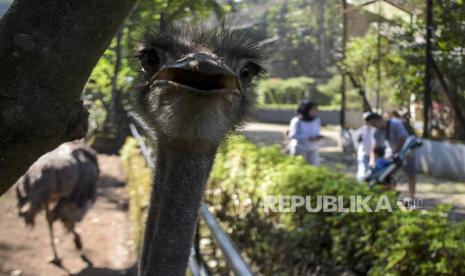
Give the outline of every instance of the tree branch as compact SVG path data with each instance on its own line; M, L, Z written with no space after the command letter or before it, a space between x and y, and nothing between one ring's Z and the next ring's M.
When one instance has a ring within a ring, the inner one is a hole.
M136 0L66 0L62 1L42 0L34 0L24 1L16 0L0 22L0 109L0 195L4 193L28 168L37 158L56 147L63 142L83 137L87 129L87 113L83 108L80 96L84 86L93 68L116 32L118 27L130 11Z

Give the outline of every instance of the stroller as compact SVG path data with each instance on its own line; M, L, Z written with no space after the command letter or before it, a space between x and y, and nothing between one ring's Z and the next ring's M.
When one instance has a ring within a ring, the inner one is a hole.
M392 159L385 167L375 170L370 171L365 177L365 181L367 182L370 187L372 187L377 184L381 184L385 185L388 184L392 184L392 178L395 172L396 172L403 166L407 159L409 157L413 154L416 149L422 145L422 141L413 135L408 137L404 144L402 148Z

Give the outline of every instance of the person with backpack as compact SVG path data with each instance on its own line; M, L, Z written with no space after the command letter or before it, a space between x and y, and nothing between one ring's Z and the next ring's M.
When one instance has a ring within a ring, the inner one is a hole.
M391 155L394 155L401 150L405 142L410 135L402 120L395 118L385 119L379 114L372 112L368 112L363 115L366 122L376 128L374 135L374 144L372 153L371 164L374 164L374 149L377 148L386 147L386 143L388 145L391 151ZM415 162L415 158L413 157L407 159L403 167L403 169L407 176L408 182L409 195L413 200L415 193L415 182L416 184L415 175L416 171Z
M322 137L320 134L321 122L320 118L318 116L318 108L316 103L310 100L306 100L299 105L296 116L291 120L289 130L289 142L288 146L289 152L292 156L301 155L310 165L319 166L320 162L319 153L320 141Z

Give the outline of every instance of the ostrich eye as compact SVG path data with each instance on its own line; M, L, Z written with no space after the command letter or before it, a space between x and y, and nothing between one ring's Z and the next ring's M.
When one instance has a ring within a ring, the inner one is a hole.
M159 53L154 49L147 49L142 52L139 57L140 60L145 73L151 74L154 74L160 67L161 63L161 59Z
M247 64L243 66L240 70L239 75L241 82L245 85L249 85L253 80L259 71L259 70L258 66L252 63L247 63Z

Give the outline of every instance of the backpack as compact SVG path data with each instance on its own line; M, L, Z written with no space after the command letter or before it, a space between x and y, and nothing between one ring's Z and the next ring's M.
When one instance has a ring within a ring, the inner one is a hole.
M401 120L409 135L416 135L415 129L410 122L410 119L404 115L404 116L401 117Z

